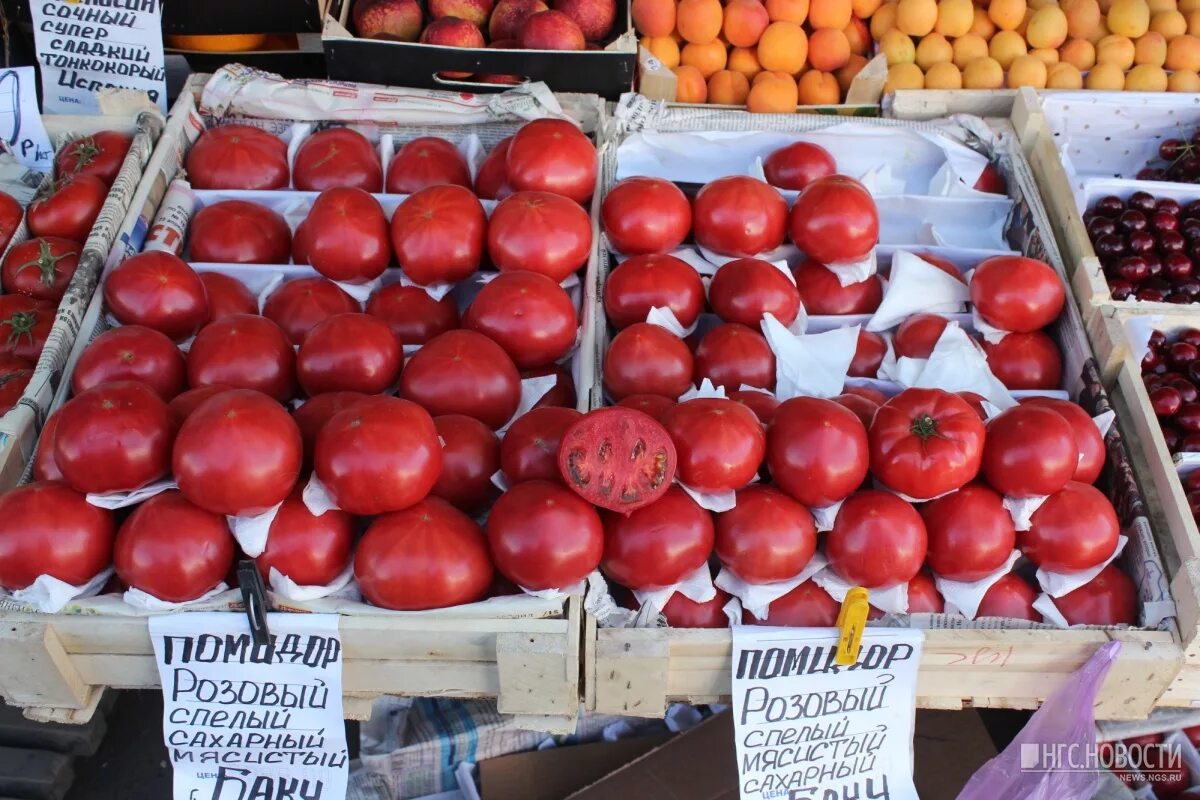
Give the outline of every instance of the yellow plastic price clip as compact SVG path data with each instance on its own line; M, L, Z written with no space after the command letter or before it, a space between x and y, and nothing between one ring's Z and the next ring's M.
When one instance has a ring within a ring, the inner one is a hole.
M837 664L847 666L856 663L861 647L862 634L866 624L869 609L867 588L853 587L847 594L841 606L837 621L839 637L835 660Z

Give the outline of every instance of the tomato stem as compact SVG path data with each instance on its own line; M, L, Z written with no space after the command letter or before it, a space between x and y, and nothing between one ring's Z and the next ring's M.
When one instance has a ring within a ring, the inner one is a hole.
M39 252L36 258L17 267L15 274L19 274L28 268L37 267L39 271L39 279L46 287L52 287L55 282L58 261L77 254L73 252L67 253L57 256L53 255L50 244L44 240L39 242Z
M12 327L7 340L10 344L18 342L23 337L28 337L29 341L33 342L33 331L38 320L36 311L23 311L14 313L10 318L0 321L0 326L7 325Z
M927 414L923 414L913 419L910 429L913 434L923 440L932 438L938 435L937 428L937 422L933 417Z

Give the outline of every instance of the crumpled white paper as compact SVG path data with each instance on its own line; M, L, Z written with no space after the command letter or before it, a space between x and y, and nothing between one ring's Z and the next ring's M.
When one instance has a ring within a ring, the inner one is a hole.
M669 307L655 307L651 308L647 314L646 322L663 328L679 338L684 339L695 330L699 320L699 315L690 327L685 328L674 313Z
M646 607L637 610L627 609L617 604L608 589L608 584L599 570L591 572L586 581L587 587L583 602L584 609L595 617L599 626L603 628L649 628L660 627L659 610Z
M126 603L141 610L155 612L163 612L184 609L201 604L229 590L228 585L223 581L199 597L189 601L179 603L162 600L139 589L131 587L125 591L123 598Z
M1041 593L1035 600L1032 605L1035 610L1042 614L1045 622L1056 626L1060 628L1068 628L1071 626L1054 603L1049 594Z
M734 626L743 624L743 610L740 602L737 597L732 597L722 608L730 626Z
M1004 496L1002 502L1003 507L1008 511L1012 519L1016 531L1028 531L1031 526L1031 519L1033 515L1044 503L1048 499L1049 495L1038 495L1040 496L1020 497Z
M257 558L266 548L270 528L275 519L282 504L282 501L261 514L250 516L239 516L227 515L226 518L232 534L245 554L251 558Z
M1004 564L988 575L975 581L954 581L934 574L935 586L944 598L947 608L952 606L969 619L975 619L984 596L993 585L1010 572L1021 555L1019 550L1014 549Z
M90 493L86 495L86 501L93 506L110 510L120 509L137 505L163 492L179 488L178 484L172 479L164 479L149 484L129 492L115 492L99 494Z
M742 608L752 614L756 619L765 620L768 616L770 604L826 568L828 562L822 553L816 552L799 574L786 580L764 584L753 584L745 581L728 568L723 566L714 582L716 586L739 600Z
M31 605L39 611L45 613L58 613L72 601L80 598L93 597L101 591L114 572L113 568L109 566L84 584L72 585L47 574L40 575L28 587L11 591L11 596L14 600Z
M661 611L677 592L696 603L703 603L712 600L716 594L709 565L705 562L688 574L678 583L668 586L650 590L634 590L633 593L641 606L648 606Z
M331 510L339 510L336 500L318 477L315 469L311 474L308 482L302 491L302 500L311 515L318 517Z
M1149 341L1153 332L1161 327L1163 323L1163 317L1159 315L1131 315L1124 320L1131 352L1136 364L1140 365L1142 361L1149 351Z
M515 421L528 412L557 384L557 376L553 374L534 377L522 378L520 386L520 398L518 406L512 417L497 432L501 437Z
M910 316L919 313L950 314L964 312L969 303L969 289L966 284L910 252L898 250L894 253L889 280L885 288L881 303L866 326L867 331L882 332L897 326Z
M988 366L983 350L953 321L944 330L929 358L924 360L901 358L890 364L885 360L880 369L880 375L895 380L903 385L924 388L937 388L951 392L971 391L977 393L1002 410L1015 406L1017 402L1006 387L995 377Z
M726 399L725 386L715 386L709 378L704 378L699 386L693 386L678 397L677 402L682 403L692 399L705 398L715 398ZM760 390L768 394L771 394L765 390Z
M907 613L908 605L908 583L901 583L890 587L872 588L868 590L870 604L884 613ZM847 594L855 585L845 580L834 571L831 566L814 575L813 580L840 603L844 601Z
M317 586L299 585L273 567L269 571L269 583L271 591L290 601L300 602L335 596L356 600L362 598L355 585L351 585L354 574L352 558L343 571L325 586Z
M444 282L427 285L418 284L406 275L401 268L399 276L399 283L403 286L409 286L418 288L426 292L434 301L440 301L455 288L456 283Z
M561 588L551 588L539 590L534 590L524 587L518 586L524 593L542 599L553 599L564 598L571 595L584 595L586 590L588 579L586 578L574 584Z
M1088 569L1071 573L1054 573L1039 567L1036 576L1039 584L1044 592L1052 597L1060 597L1073 591L1092 581L1100 572L1120 555L1128 541L1128 537L1121 535L1113 552L1104 562Z
M821 333L797 335L793 333L770 313L765 313L760 325L769 346L776 357L776 397L781 401L800 396L830 398L842 393L848 371L857 349L859 326L831 330Z
M845 287L865 280L877 273L877 259L876 252L874 247L866 256L860 259L840 262L830 262L823 265L836 276L841 287Z
M818 532L826 532L832 530L838 514L844 502L844 498L828 506L809 508L810 513L813 515L815 525Z
M361 304L366 303L375 292L382 286L382 282L380 278L376 278L364 283L352 283L344 281L335 281L333 282L354 299Z

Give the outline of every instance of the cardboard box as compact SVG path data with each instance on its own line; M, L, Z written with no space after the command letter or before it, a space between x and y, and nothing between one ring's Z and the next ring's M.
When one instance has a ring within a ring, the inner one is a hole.
M593 743L558 747L503 756L480 762L481 800L559 800L601 779L670 740L674 736L664 734Z

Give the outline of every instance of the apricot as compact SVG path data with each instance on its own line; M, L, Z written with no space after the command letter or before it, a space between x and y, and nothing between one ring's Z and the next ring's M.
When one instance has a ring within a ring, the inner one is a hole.
M972 60L963 71L963 89L1000 89L1004 83L1004 70L995 59L987 56Z
M914 63L901 63L890 66L883 90L885 94L899 90L924 89L924 75L920 68Z
M793 74L799 72L806 64L808 48L807 36L801 27L793 23L780 21L772 23L767 27L759 41L756 52L759 63L765 70L777 70Z
M836 77L831 73L813 69L804 73L797 83L799 104L815 106L835 105L839 103L841 98L841 91Z
M1168 40L1188 32L1188 19L1179 11L1173 9L1155 13L1150 20L1149 30L1161 34Z
M1079 69L1069 63L1061 62L1049 68L1047 76L1046 89L1081 89L1083 85L1083 78Z
M937 7L937 17L934 29L937 33L952 38L968 33L974 19L974 6L970 0L939 0Z
M716 72L709 78L707 86L707 98L710 103L730 105L744 105L750 88L749 81L742 73L726 69Z
M1141 36L1134 42L1135 50L1134 63L1139 65L1144 64L1150 64L1161 67L1165 62L1167 50L1167 40L1161 33L1151 30Z
M882 5L871 18L869 27L872 38L876 41L880 41L886 32L894 28L897 4L898 3L890 2Z
M676 19L677 29L684 40L691 43L706 44L716 39L721 32L723 21L723 10L719 0L680 0L677 10Z
M861 20L867 20L879 9L882 4L882 0L851 0L852 14Z
M726 64L727 54L725 47L720 41L715 40L704 44L690 42L683 47L680 60L681 64L697 68L706 80L717 72L725 68Z
M935 0L898 0L895 25L898 29L911 36L920 37L924 36L932 31L937 21L937 6Z
M1099 90L1118 91L1124 89L1125 75L1123 69L1114 63L1097 63L1088 73L1085 83L1086 89Z
M1190 92L1188 93L1200 92L1200 74L1192 70L1176 70L1169 75L1168 80L1168 91L1175 92Z
M809 38L808 49L808 60L813 69L823 72L832 72L846 64L851 54L850 42L841 30L825 28L815 30ZM748 0L753 3L758 0ZM803 96L803 86L800 92Z
M1107 25L1111 33L1128 37L1132 39L1139 37L1148 30L1150 19L1150 9L1145 0L1114 0L1106 16Z
M1200 71L1200 39L1187 33L1173 39L1168 43L1166 59L1163 66L1170 70L1177 70Z
M868 63L868 59L864 55L852 54L847 64L834 73L843 96L847 94L854 79Z
M1014 89L1023 86L1029 86L1035 89L1040 89L1045 87L1047 76L1047 67L1041 60L1029 55L1022 55L1014 59L1007 71L1007 86Z
M1029 55L1038 59L1048 67L1059 62L1059 54L1057 50L1049 48L1037 48L1029 51Z
M843 31L849 45L852 54L865 55L869 51L872 44L871 36L867 24L855 15Z
M1027 5L1025 0L992 0L987 8L987 14L992 23L1000 30L1016 30L1024 20Z
M1106 63L1116 65L1123 71L1129 69L1133 64L1136 51L1134 43L1128 37L1111 34L1096 44L1096 63L1101 64Z
M1188 23L1188 28L1187 33L1194 36L1200 36L1200 10L1195 10L1193 11L1187 12L1186 18Z
M1060 61L1068 63L1080 71L1085 71L1091 68L1096 62L1096 49L1094 45L1085 39L1069 39L1059 50Z
M993 37L989 44L989 55L999 63L1003 69L1007 70L1013 61L1018 57L1027 54L1026 42L1016 31L1002 30Z
M1029 23L1026 33L1027 41L1032 48L1058 48L1066 39L1068 34L1066 14L1056 6L1046 6L1035 11Z
M911 38L897 29L888 30L878 44L878 52L883 53L886 57L889 66L900 63L915 63L915 46Z
M1178 0L1176 7L1181 13L1188 14L1193 11L1200 10L1200 0Z
M1154 15L1166 11L1178 10L1176 0L1147 0L1147 4L1150 10L1152 20Z
M1161 66L1150 64L1137 64L1125 75L1125 91L1165 92L1168 87L1168 76Z
M782 21L791 22L800 25L806 21L809 9L809 0L766 0L765 6L770 22Z
M1067 37L1087 39L1099 26L1102 16L1098 0L1062 0L1060 7L1067 19Z
M962 75L958 68L952 62L941 62L932 65L925 74L925 89L957 90L962 88Z
M756 113L793 113L798 105L798 90L795 82L789 74L778 77L764 77L764 73L754 80L746 99L747 110Z
M812 28L834 28L840 30L844 28L849 22L853 12L850 0L810 0L808 21Z
M672 69L676 76L677 81L675 101L682 103L705 103L707 98L707 83L699 70L692 66L682 65Z
M724 8L722 32L723 37L731 46L750 47L756 45L762 33L770 22L767 10L759 0L731 0Z
M976 7L974 11L972 26L968 33L977 35L987 41L993 36L997 29L984 8Z
M976 34L969 33L955 39L952 46L953 50L953 62L960 71L971 61L977 58L989 56L988 42Z
M672 68L680 65L680 48L673 38L669 36L659 36L657 37L643 37L640 43L642 47L646 49L668 68Z
M668 36L675 29L676 21L676 3L672 0L632 0L631 12L636 29L645 36L654 37Z
M762 69L753 48L744 48L736 47L730 50L727 60L726 68L740 73L749 79L760 73Z
M921 39L916 48L915 55L915 62L923 71L927 71L933 64L953 61L953 47L945 37L937 33L930 33Z

